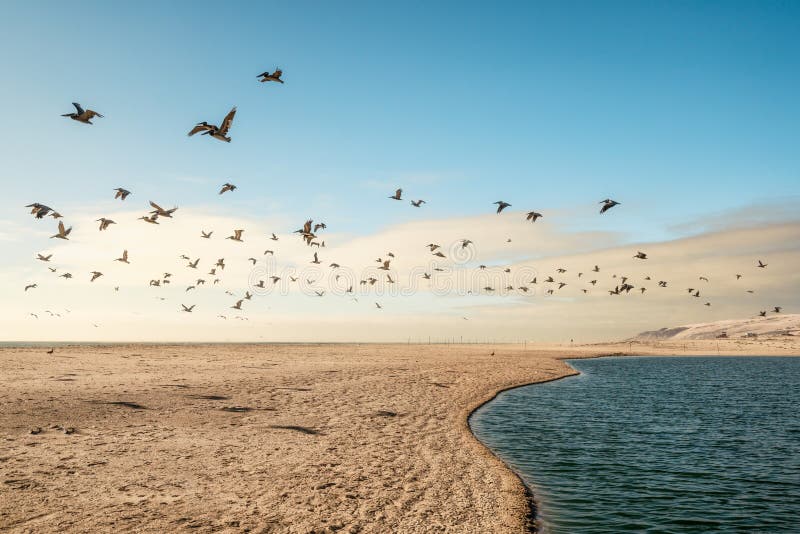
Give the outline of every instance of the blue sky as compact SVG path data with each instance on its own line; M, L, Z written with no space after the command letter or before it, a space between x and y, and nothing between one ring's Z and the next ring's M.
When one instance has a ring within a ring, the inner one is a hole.
M324 220L336 231L355 237L424 217L433 220L491 214L494 200L511 201L513 209L541 211L567 228L615 233L628 243L678 238L704 229L703 220L756 210L762 220L777 212L782 219L800 197L800 3L794 2L407 2L392 4L385 2L128 2L20 2L5 4L0 25L0 93L7 114L0 147L4 193L0 200L7 222L31 224L22 206L36 200L69 212L108 202L113 187L124 186L135 192L126 206L144 207L150 198L165 205L200 206L223 213L290 220L280 231L293 231L308 217ZM230 144L184 135L198 121L218 122L233 105L238 107ZM72 100L106 115L89 128L58 116L71 111ZM397 187L429 202L420 211L385 199ZM279 65L284 70L285 85L257 83L256 74ZM623 202L612 217L597 217L598 202L608 196ZM235 196L217 197L218 186L228 180L241 187ZM8 245L27 262L31 251L14 243Z

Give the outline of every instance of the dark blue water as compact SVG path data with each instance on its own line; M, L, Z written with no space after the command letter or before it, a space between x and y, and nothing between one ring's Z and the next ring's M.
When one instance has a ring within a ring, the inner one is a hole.
M727 532L800 532L800 358L647 358L576 359L568 363L583 374L549 383L529 386L505 392L477 411L469 421L475 435L521 475L534 494L542 530L549 533L644 532L660 533Z

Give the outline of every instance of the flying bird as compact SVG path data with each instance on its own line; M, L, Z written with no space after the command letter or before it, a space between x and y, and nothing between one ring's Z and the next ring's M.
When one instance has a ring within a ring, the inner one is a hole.
M768 265L761 262L763 261L759 260L758 260L758 264L757 267L762 268L768 267L766 266Z
M37 259L41 261L48 262L49 262L51 257L52 257L52 254L45 256L44 256L41 254L37 254Z
M424 200L420 199L415 201L413 200L411 201L411 205L418 208L422 206L420 205L426 203Z
M127 197L127 196L131 194L131 192L125 189L120 187L113 190L116 191L114 199L121 199L123 202Z
M241 237L244 230L240 229L236 230L234 230L234 234L233 236L229 236L225 239L229 239L234 241L241 242L243 241Z
M99 230L102 231L106 230L111 224L116 224L115 221L101 217L100 219L96 220L96 222L100 222Z
M508 203L503 201L498 201L493 203L494 204L498 206L496 212L497 214L501 213L504 209L511 206L512 205Z
M98 271L93 271L91 272L92 276L90 282L93 282L104 274Z
M224 183L219 193L219 195L221 195L226 192L231 191L231 192L238 188L236 187L238 186L228 183Z
M282 70L277 67L273 73L269 73L269 71L263 72L256 77L261 78L259 81L263 83L264 82L277 82L282 84L285 82L281 78L282 74Z
M124 263L129 264L128 257L128 251L126 250L124 250L122 256L122 257L116 259L115 261L118 261Z
M149 205L155 209L149 213L151 213L161 217L172 218L172 214L178 209L177 207L167 210L164 209L154 202L149 200Z
M780 313L783 307L777 306L773 308L774 313Z
M57 238L61 239L68 240L68 236L73 228L71 227L66 229L62 221L59 221L58 229L58 233L50 237L53 238Z
M402 192L402 188L398 188L393 196L389 196L388 198L390 199L399 200L403 199L401 198Z
M37 284L33 283L35 284L30 284L25 286L24 290L26 293L29 289L33 289L38 287Z
M76 112L64 114L60 116L72 118L70 119L87 124L94 124L90 121L96 116L102 118L104 116L90 109L84 110L79 103L72 102L72 105L76 108Z
M157 220L158 216L159 215L154 213L150 216L143 216L139 218L139 220L143 220L148 223L153 224L160 224Z
M610 209L620 204L620 203L610 199L606 199L604 200L599 203L603 204L602 208L601 206L600 214L604 213Z
M530 220L530 221L535 223L537 219L542 217L544 216L540 213L533 211L529 212L528 212L526 216L526 220Z
M233 107L229 113L225 117L220 127L208 123L204 121L197 124L195 126L188 134L188 136L193 136L194 134L202 132L202 135L208 135L222 141L230 142L231 138L227 136L229 130L236 112L236 107Z
M181 304L183 313L184 312L191 313L195 305L188 307L185 305Z
M640 251L637 251L636 255L633 256L633 258L638 259L646 260L648 255Z
M241 310L241 306L243 301L242 298L235 303L235 305L231 306L232 309Z
M212 237L213 231L211 231L207 233L205 231L201 230L201 237L204 238L208 239Z

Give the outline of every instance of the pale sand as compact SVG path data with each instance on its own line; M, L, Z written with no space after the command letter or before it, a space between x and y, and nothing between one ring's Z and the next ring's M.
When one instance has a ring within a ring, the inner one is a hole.
M69 347L48 356L43 349L0 349L0 530L39 532L135 531L372 532L518 532L525 531L529 508L522 482L470 434L466 421L471 411L502 389L569 375L575 371L557 358L594 356L631 351L635 354L718 354L716 341L668 344L547 346L403 345L248 345ZM798 341L789 338L754 342L720 341L721 354L800 354ZM54 426L75 427L75 434L66 435ZM29 432L37 426L45 431L35 436ZM138 408L113 402L135 403Z

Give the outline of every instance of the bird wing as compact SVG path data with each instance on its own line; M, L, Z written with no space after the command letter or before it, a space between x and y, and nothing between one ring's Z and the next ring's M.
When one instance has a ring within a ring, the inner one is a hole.
M231 111L225 117L219 130L222 135L226 135L231 126L234 116L236 112L236 107L233 107Z
M164 212L163 208L162 208L154 202L153 201L149 201L149 204L156 210L160 212Z
M85 112L79 103L72 102L73 106L76 108L78 116L79 115L81 115Z
M215 129L216 129L216 127L211 125L200 123L199 123L186 135L191 136L192 136L197 133L205 131L209 131Z
M59 234L64 235L66 235L64 223L61 221L59 221L58 230L59 230Z

